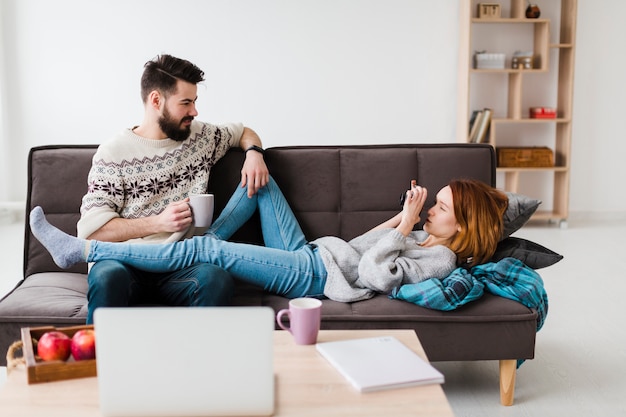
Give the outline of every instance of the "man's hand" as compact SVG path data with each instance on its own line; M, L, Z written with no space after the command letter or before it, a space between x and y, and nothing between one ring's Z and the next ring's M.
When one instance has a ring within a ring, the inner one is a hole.
M189 203L189 197L181 201L170 203L163 212L154 217L157 222L157 232L168 232L172 233L186 230L191 224L193 220L192 213Z
M248 186L248 198L252 197L257 191L268 183L269 179L269 171L263 158L263 154L255 150L248 150L245 159L241 172L241 187ZM258 135L251 128L245 127L240 141L241 148L245 151L252 146L262 147L261 141Z
M266 165L262 154L253 150L246 152L246 156L241 173L241 186L243 187L248 186L248 197L252 197L257 191L268 183L269 179L269 171Z
M112 219L88 237L90 239L94 239L109 242L123 242L131 239L142 238L154 234L165 232L173 233L186 230L192 224L192 213L189 204L189 199L187 199L169 204L164 211L157 215L132 219L128 219L119 217Z

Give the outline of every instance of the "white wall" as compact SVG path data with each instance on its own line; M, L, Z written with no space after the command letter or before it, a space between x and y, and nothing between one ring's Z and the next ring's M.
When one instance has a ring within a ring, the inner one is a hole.
M604 0L600 1L578 0L578 18L574 100L571 191L570 205L572 210L597 213L626 212L625 172L626 144L626 82L624 72L626 65L626 54L624 50L626 38L626 26L623 21L626 16L626 3L622 0Z
M19 201L25 198L26 156L32 146L47 144L100 143L120 129L140 122L142 114L138 83L145 62L160 53L170 53L190 60L206 71L207 81L199 91L200 119L214 122L241 121L258 131L266 146L302 144L418 143L456 141L456 75L458 52L458 13L460 0L183 0L176 2L161 0L0 0L4 73L5 85L0 87L4 109L0 141L1 163L11 174L1 179L0 201ZM615 170L625 152L619 120L625 114L622 39L626 39L626 28L619 19L626 14L626 2L605 0L611 7L598 7L592 2L581 0L579 6L571 211L626 212L626 197L619 193Z
M5 43L4 24L4 9L2 0L0 0L0 202L5 201L9 195L9 174L11 167L9 163L10 157L8 134L7 124L8 116L6 112L7 107L7 84L5 76L5 51L4 47Z
M13 178L8 197L15 200L25 196L24 163L30 146L57 143L100 143L119 130L140 123L143 109L139 96L139 79L145 62L160 53L170 53L190 60L205 70L207 81L199 91L199 119L216 122L241 121L258 131L266 146L301 144L348 144L394 142L443 142L455 140L455 82L457 55L457 0L430 2L423 0L298 0L213 0L209 1L119 0L94 1L72 0L5 0L6 54L9 65L9 124L11 163L21 179Z

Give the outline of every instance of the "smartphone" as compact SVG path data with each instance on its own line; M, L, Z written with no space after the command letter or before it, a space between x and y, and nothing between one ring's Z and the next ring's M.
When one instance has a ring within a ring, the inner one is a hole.
M406 192L405 192L401 194L400 201L400 206L403 207L406 197ZM417 185L416 180L411 180L410 184L410 188L411 190Z

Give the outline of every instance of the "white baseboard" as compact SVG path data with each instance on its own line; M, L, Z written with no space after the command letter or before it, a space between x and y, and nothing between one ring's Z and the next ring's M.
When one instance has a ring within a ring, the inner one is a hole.
M0 202L0 224L8 224L18 222L23 222L24 216L25 202Z
M607 212L591 211L570 211L569 215L568 220L578 221L591 220L596 220L600 219L605 220L626 220L626 211L611 211Z

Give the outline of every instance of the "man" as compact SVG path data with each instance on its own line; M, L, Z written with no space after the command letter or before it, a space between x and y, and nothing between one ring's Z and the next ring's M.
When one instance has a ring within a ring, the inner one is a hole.
M238 146L247 152L242 172L241 187L248 186L248 197L252 195L268 183L269 173L264 161L261 141L254 131L240 124L218 126L193 120L196 116L197 83L204 81L204 72L190 62L168 55L161 55L146 63L141 80L141 96L145 106L144 118L140 125L124 130L100 146L94 156L88 179L88 190L82 201L81 216L77 226L78 237L115 242L123 241L160 243L179 240L193 235L194 229L188 194L206 192L211 167L232 147ZM93 323L94 310L103 306L126 306L142 304L163 304L175 306L207 306L228 304L233 292L233 280L226 271L209 264L198 264L172 273L158 274L141 272L116 261L105 261L92 264L88 276L88 324Z

